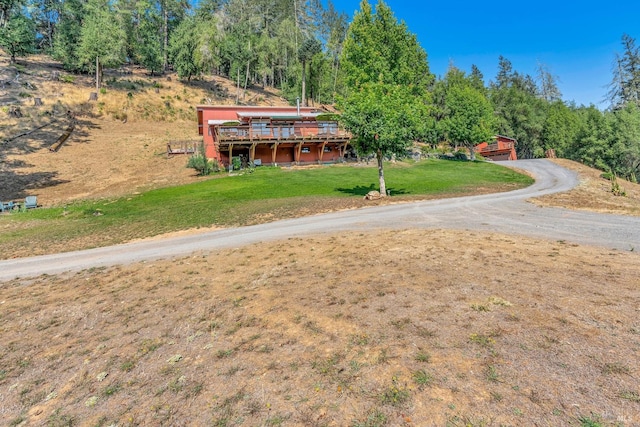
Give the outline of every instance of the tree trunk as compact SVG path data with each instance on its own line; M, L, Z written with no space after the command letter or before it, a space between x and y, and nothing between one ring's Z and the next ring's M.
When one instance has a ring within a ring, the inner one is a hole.
M167 6L168 5L164 4L163 17L163 69L165 72L168 68L168 13Z
M240 91L240 68L238 68L237 71L237 88L236 101L236 105L240 104L239 103Z
M250 65L250 61L247 61L244 86L243 100L243 102L246 96L246 92L249 78Z
M378 173L379 177L380 193L381 197L385 197L386 195L386 185L384 176L383 165L383 154L381 150L378 150L376 154L377 158L378 166Z
M474 146L475 145L471 144L469 146L470 155L470 159L471 161L475 161L476 159Z
M307 106L306 99L306 65L305 61L302 61L302 87L301 92L302 90L301 100L302 106Z

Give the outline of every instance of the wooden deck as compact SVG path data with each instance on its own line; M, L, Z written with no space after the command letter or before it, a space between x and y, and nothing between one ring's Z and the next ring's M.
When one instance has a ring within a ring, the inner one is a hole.
M202 142L198 141L171 141L167 143L167 157L174 155L189 154L193 154L196 152L198 145Z
M294 143L307 142L311 143L316 142L345 142L351 140L351 134L344 130L336 128L325 129L316 126L312 127L282 126L271 126L259 128L248 126L222 126L216 129L215 139L220 145L233 144L246 144L250 145L257 142L269 143L274 142L282 143L289 142Z

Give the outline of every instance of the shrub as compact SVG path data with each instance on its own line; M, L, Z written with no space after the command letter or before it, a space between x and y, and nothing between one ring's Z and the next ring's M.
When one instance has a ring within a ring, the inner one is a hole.
M205 152L204 145L200 143L198 151L191 156L188 161L187 167L192 168L196 170L200 176L204 176L209 175L214 172L218 172L220 169L217 160L207 160Z
M465 161L469 160L468 159L466 152L462 150L459 150L454 153L454 160Z
M63 75L60 75L59 80L64 83L74 83L75 81L75 77L72 75L67 74Z

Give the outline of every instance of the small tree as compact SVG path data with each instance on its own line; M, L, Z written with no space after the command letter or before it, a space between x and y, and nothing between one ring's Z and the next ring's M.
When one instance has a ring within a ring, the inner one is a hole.
M376 5L375 14L367 0L361 0L360 11L356 13L350 25L341 58L342 69L348 94L342 102L344 124L354 135L353 143L361 153L375 153L377 157L381 196L387 195L383 169L383 160L386 155L403 152L415 137L424 135L431 122L427 118L425 100L428 95L427 90L433 79L428 66L426 53L419 44L415 35L409 32L405 23L397 21L389 7L381 0Z
M0 44L9 54L11 58L11 62L15 63L17 56L24 56L33 52L35 45L35 25L33 21L18 13L11 16L5 27L0 27Z
M213 172L218 172L219 168L216 160L213 161L207 160L204 144L199 144L198 151L193 154L189 159L187 165L188 168L192 168L196 170L200 176L204 176L209 175Z
M417 137L423 132L426 126L428 114L426 105L418 98L410 95L410 90L403 86L380 83L368 83L361 86L358 90L354 91L346 98L341 106L343 110L342 120L346 128L351 131L354 137L352 143L361 154L375 154L377 159L380 190L382 196L386 195L386 186L383 167L384 156L391 154L402 154L413 141Z

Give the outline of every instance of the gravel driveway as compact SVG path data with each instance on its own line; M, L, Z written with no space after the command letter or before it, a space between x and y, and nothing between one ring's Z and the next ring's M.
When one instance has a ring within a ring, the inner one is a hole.
M640 250L640 218L534 206L525 199L570 190L579 183L576 174L551 162L544 160L521 160L502 164L530 172L536 179L535 184L524 189L504 193L409 203L338 212L239 228L231 228L194 235L145 241L81 251L0 261L0 282L19 277L26 277L151 260L185 256L195 251L212 250L246 245L261 241L283 239L296 236L342 231L361 231L379 228L405 229L410 228L440 228L490 231L608 247L621 250Z

